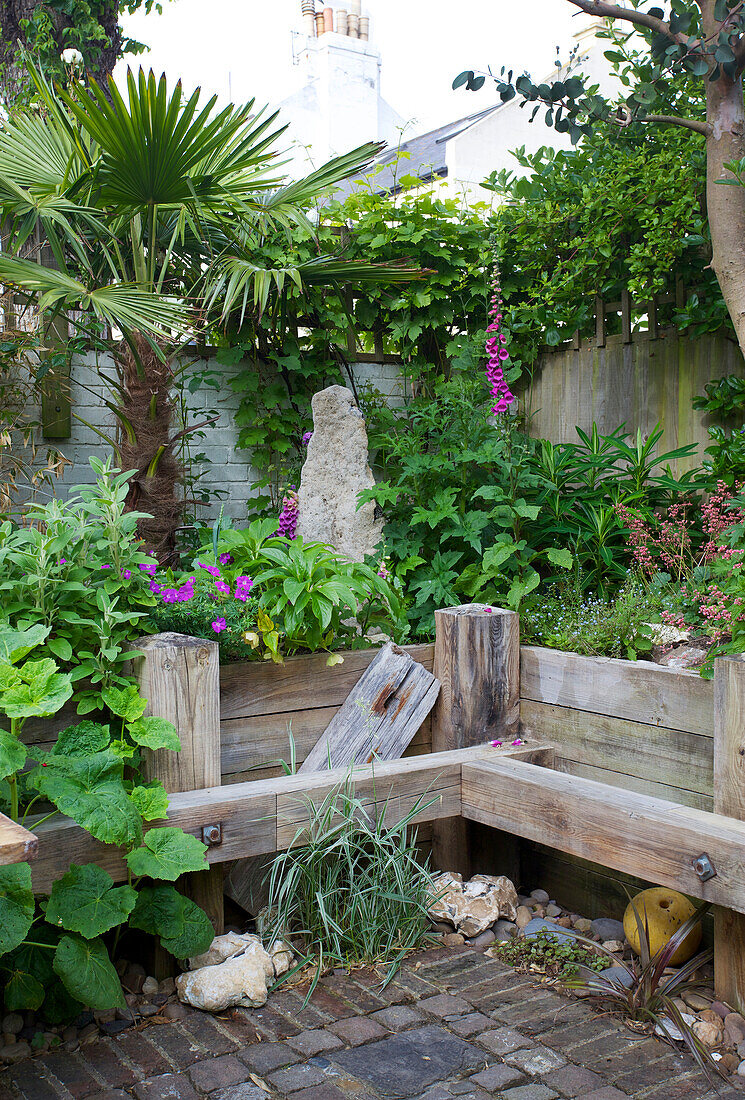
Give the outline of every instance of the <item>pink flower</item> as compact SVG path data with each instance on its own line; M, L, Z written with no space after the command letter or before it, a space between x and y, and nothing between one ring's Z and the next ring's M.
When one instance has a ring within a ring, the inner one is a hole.
M492 740L489 744L493 747L502 747L503 743L502 741L498 740Z
M155 574L157 570L157 564L140 564L139 569L144 572L151 575Z
M223 618L219 618L211 623L212 628L215 633L219 633L226 629L226 620Z
M308 445L312 437L313 433L310 431L303 433L302 440L302 444L306 446Z
M131 577L131 572L129 569L125 569L122 571L122 575L124 579L130 579Z
M219 556L218 560L221 565L226 565L232 563L232 557L230 553L224 552Z
M230 594L230 586L222 580L215 581L215 588L219 591L225 594Z
M282 502L282 508L279 519L277 534L291 540L295 538L296 530L298 521L299 505L295 486L293 485L287 493Z
M504 373L500 365L509 359L509 353L505 347L506 337L500 328L502 319L501 304L501 292L498 267L495 259L493 271L493 292L490 298L489 316L490 321L487 327L487 333L494 334L487 337L485 348L488 358L488 363L486 371L487 380L491 387L491 396L496 402L491 411L496 414L506 412L515 399L504 379Z

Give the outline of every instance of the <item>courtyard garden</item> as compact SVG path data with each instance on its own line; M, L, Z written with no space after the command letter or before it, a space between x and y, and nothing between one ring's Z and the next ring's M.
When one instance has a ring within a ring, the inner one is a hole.
M732 152L714 180L705 80L735 82L742 102L739 4L702 5L705 28L677 2L669 22L653 8L646 53L611 38L629 115L614 114L577 76L540 86L501 74L497 94L547 106L546 122L573 136L575 148L516 153L519 175L497 167L471 205L397 167L400 188L379 190L372 141L292 180L283 171L281 118L251 103L229 107L145 71L100 83L75 49L52 65L41 47L18 53L22 88L0 122L0 989L0 1099L138 1096L138 1100L405 1098L698 1098L733 1095L745 1076L745 742L745 371L741 307L721 255L743 262L722 205L745 203L743 161ZM249 485L239 504L225 470L238 461ZM477 91L485 80L468 71L453 83ZM666 129L673 110L696 124Z

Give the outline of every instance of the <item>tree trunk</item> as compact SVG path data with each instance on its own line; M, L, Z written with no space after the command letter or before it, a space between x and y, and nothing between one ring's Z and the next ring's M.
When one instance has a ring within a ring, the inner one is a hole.
M169 363L160 359L147 341L142 336L135 336L133 342L136 353L124 343L117 357L123 393L119 407L122 417L120 427L119 460L123 470L134 470L127 499L127 509L147 513L150 518L139 521L138 529L148 551L158 557L162 565L172 564L175 559L175 538L184 506L179 490L183 472L172 442L174 407L171 391L173 376Z

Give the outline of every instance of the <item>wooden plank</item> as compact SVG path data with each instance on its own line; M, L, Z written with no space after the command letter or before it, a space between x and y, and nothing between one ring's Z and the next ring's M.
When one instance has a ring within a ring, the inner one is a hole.
M713 791L713 740L708 737L575 709L522 699L520 712L524 732L553 744L563 758L645 780L711 796Z
M36 857L38 850L38 838L28 830L4 815L0 813L0 866L14 864L30 860Z
M741 821L745 820L745 657L718 658L715 663L714 801L715 811ZM718 997L742 1012L745 1007L745 917L741 913L717 907L714 915L715 943L714 961L715 969L715 989Z
M632 662L602 657L588 657L540 647L523 647L521 651L520 680L522 698L606 715L706 736L713 736L714 722L713 685L694 672L674 670L645 661Z
M326 667L326 654L321 653L288 658L282 666L260 662L243 662L224 666L221 675L221 720L312 709L318 707L341 706L363 673L374 659L379 649L349 651L343 654L344 664ZM431 671L433 658L433 645L413 645L403 647L414 659Z
M365 671L355 684L341 708L301 765L298 771L309 773L369 762L374 758L386 760L399 758L433 707L440 688L439 681L402 648L389 643L377 652ZM225 880L225 893L254 917L268 903L267 858L237 861Z
M219 787L221 779L219 648L217 642L173 633L161 633L141 640L136 644L141 656L134 659L133 666L143 697L148 700L146 714L165 718L176 727L181 743L180 751L143 751L141 769L146 780L158 779L169 794L179 792ZM224 929L223 877L221 868L217 867L207 872L184 878L183 889L209 916L218 936ZM165 977L170 964L165 958L156 958L157 977Z
M374 759L387 760L399 759L436 703L441 683L401 648L389 642L378 653L300 767L300 772L311 772L342 767L355 763L370 762Z
M462 813L467 817L615 869L745 913L745 823L721 816L514 760L463 764ZM703 884L694 871L694 861L707 851L718 873Z
M495 738L511 741L517 736L519 724L519 669L520 665L519 620L517 613L481 604L471 604L435 611L436 633L434 669L443 686L432 716L433 751L463 748ZM433 859L438 869L460 872L466 879L476 872L495 872L498 868L475 862L483 859L486 849L483 832L477 824L459 820L433 828ZM490 850L504 858L509 849L517 859L517 846L505 836L501 845L490 844ZM503 864L498 869L517 878L518 866Z
M200 837L202 825L221 822L223 843L207 851L209 863L224 863L247 856L271 853L277 849L277 801L281 797L300 798L304 791L319 791L318 781L329 787L343 782L349 774L349 769L319 775L289 776L173 794L170 799L167 821L146 823L145 829L167 824L181 827L185 832ZM68 870L70 863L97 862L119 882L127 878L126 866L120 849L102 844L70 819L57 817L36 826L37 819L30 822L39 840L39 855L32 865L35 891L48 895L53 883ZM355 768L352 773L358 790L364 790L400 776L403 784L411 784L414 774L432 783L450 765L504 756L519 759L546 759L547 746L529 743L519 748L507 747L500 749L483 746L454 753L430 754L410 759Z
M680 804L711 812L713 808L713 796L682 789L665 783L658 783L648 779L644 779L611 770L606 767L598 767L557 755L554 766L556 770L593 780Z

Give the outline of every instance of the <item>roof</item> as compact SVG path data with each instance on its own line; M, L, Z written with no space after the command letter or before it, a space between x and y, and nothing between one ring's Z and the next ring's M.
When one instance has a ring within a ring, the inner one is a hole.
M449 141L501 107L500 102L485 109L400 143L394 148L387 150L376 159L373 166L380 169L375 177L375 189L380 192L396 193L401 189L397 181L403 176L412 175L426 182L435 178L447 176L446 147ZM400 164L395 163L400 154L408 154Z

